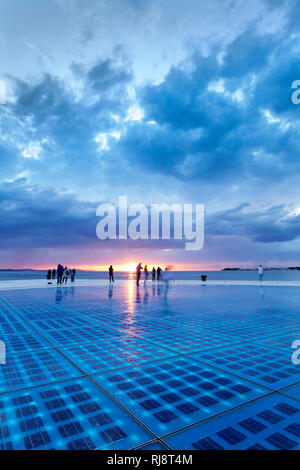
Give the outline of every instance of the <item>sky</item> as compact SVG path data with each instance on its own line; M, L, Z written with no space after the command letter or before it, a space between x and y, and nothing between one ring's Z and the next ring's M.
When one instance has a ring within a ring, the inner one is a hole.
M58 264L88 268L133 265L139 261L150 264L170 264L176 269L219 269L225 267L281 266L300 265L300 106L292 103L292 83L300 78L300 2L294 0L94 0L0 0L0 77L6 88L6 103L0 106L0 268L46 268ZM116 204L120 195L127 195L129 204L205 204L205 241L202 251L186 251L184 240L99 240L96 235L98 205L102 203Z

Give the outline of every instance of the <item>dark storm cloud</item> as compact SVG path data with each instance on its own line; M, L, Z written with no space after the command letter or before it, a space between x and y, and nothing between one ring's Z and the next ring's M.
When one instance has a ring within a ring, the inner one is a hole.
M58 194L53 190L40 188L28 185L27 180L23 178L9 183L0 184L0 215L1 225L0 240L3 246L10 247L22 243L22 246L43 247L55 247L59 246L78 247L82 246L99 247L104 245L96 237L96 225L100 219L96 215L97 204L78 200L67 194ZM237 236L247 238L252 241L266 243L283 242L295 240L300 236L300 215L291 215L291 208L283 205L269 207L262 211L255 211L246 203L232 209L206 215L205 230L208 237L220 236L227 237ZM119 249L125 246L166 248L170 247L183 246L183 242L162 240L134 242L130 241L115 245L115 241L105 242L105 247L111 246Z
M296 240L300 237L300 215L295 215L288 206L282 205L272 206L260 211L251 210L248 204L243 204L235 208L209 215L206 220L206 230L211 235L241 236L249 239L255 242L269 243L280 242L284 242Z
M95 228L97 221L95 214L96 204L75 200L72 196L65 194L57 194L54 190L41 188L29 185L24 177L13 182L0 184L0 215L1 225L0 238L2 246L10 247L16 246L21 242L23 247L34 247L67 246L87 244L95 240Z

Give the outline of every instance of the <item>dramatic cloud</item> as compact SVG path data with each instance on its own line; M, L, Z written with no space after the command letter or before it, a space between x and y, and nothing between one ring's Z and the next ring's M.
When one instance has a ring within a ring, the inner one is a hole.
M206 229L209 234L214 235L234 235L244 237L256 242L270 243L292 241L300 238L300 215L293 212L291 208L283 205L270 207L262 211L251 210L248 204L243 204L235 208L210 215L206 222Z
M94 204L76 200L68 194L57 194L54 190L28 186L26 179L22 178L13 182L0 184L0 209L1 229L0 238L2 247L21 246L23 250L32 247L45 247L86 245L95 242L96 208Z
M98 259L100 265L104 254L111 256L111 250L118 254L123 251L146 252L163 250L176 257L178 262L183 263L185 258L190 258L192 264L202 259L202 252L193 253L193 259L187 251L183 257L184 240L150 240L150 218L149 222L149 240L134 241L129 239L121 242L112 240L101 241L96 238L96 226L100 219L96 215L97 204L81 201L67 194L59 194L52 190L47 190L32 186L24 178L8 183L0 184L0 213L1 225L0 240L1 246L0 253L13 249L15 258L24 258L24 253L36 253L43 249L46 260L51 253L51 261L55 263L57 258L57 251L65 250L76 255L76 264L85 264L85 260L82 254L87 250L91 258ZM297 240L300 236L300 215L289 206L273 206L259 212L252 209L247 203L229 210L207 214L205 229L206 234L205 253L206 261L211 261L208 247L216 245L214 250L218 249L218 240L222 240L223 257L228 252L232 253L240 244L244 245L245 241L271 244ZM174 232L171 223L171 234Z

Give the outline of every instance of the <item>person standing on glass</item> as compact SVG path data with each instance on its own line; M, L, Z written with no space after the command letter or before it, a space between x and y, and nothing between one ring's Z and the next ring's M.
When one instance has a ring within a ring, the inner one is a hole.
M63 274L63 276L62 283L66 282L65 283L67 284L68 277L69 275L69 271L67 265L64 269Z
M136 272L137 286L139 286L139 283L141 275L142 267L142 263L139 263L136 268Z
M64 267L60 264L58 264L57 269L57 284L62 284L62 278L64 270Z
M73 283L75 279L76 271L76 269L74 268L70 270L71 282Z
M114 272L113 267L114 266L110 265L109 270L109 282L114 282Z
M263 280L264 271L262 266L261 264L258 268L259 280L260 281L262 282Z

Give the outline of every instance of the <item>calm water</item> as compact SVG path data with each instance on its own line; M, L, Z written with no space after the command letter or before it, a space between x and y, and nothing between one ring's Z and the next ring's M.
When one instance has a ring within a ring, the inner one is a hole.
M174 278L178 280L200 280L200 276L205 273L208 277L208 280L258 280L258 275L256 271L177 271L173 272ZM20 271L0 271L0 280L25 280L45 278L46 276L46 271L29 271L24 270ZM283 271L275 270L273 271L265 271L264 280L295 281L300 281L300 271ZM105 272L77 271L77 278L84 279L107 279L108 274ZM134 277L134 273L124 272L115 272L115 279L130 279Z

